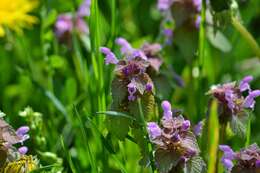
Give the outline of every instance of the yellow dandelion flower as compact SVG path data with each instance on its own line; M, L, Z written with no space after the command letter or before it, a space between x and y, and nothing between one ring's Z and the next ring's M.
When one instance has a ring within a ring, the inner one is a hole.
M19 33L22 33L22 28L29 27L36 23L37 22L37 18L28 14L37 7L38 3L38 0L0 0L0 37L5 35L4 27L6 27L15 31Z
M0 168L0 173L27 173L32 171L36 169L37 169L38 165L38 161L34 157L30 155L31 156L24 155L23 157L16 161L10 162L5 165L1 170Z

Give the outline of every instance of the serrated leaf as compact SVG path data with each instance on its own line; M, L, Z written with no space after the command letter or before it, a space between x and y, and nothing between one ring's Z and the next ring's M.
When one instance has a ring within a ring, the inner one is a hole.
M155 159L156 165L158 168L160 173L168 173L172 168L177 166L180 156L180 154L176 153L175 152L166 150L160 148L155 151Z
M206 165L203 159L199 156L195 156L193 157L189 160L185 166L184 171L184 173L204 173L206 169Z
M234 133L239 136L241 137L245 137L246 132L246 128L244 124L241 119L240 119L236 116L232 116L232 119L230 123L231 128L233 132Z
M187 134L181 141L181 146L188 149L192 149L193 150L197 152L195 153L199 153L200 151L195 135L191 132L187 132Z

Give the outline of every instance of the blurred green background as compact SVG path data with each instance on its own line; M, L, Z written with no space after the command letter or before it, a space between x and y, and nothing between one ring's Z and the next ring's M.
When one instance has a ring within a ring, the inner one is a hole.
M121 36L125 38L135 47L140 47L145 41L152 42L158 41L162 16L157 9L155 0L92 0L91 15L85 19L90 29L90 35L80 36L72 33L70 45L60 43L55 36L54 25L59 14L67 12L75 12L80 4L81 0L41 0L38 7L31 13L38 18L39 22L30 29L25 29L22 35L7 29L6 35L0 38L0 109L7 115L6 119L16 128L24 124L30 123L17 114L27 106L31 107L34 111L42 113L42 129L34 133L26 143L30 148L29 153L37 155L43 165L51 165L58 161L58 157L63 159L62 172L69 172L73 170L77 172L142 172L149 171L137 165L140 158L138 146L129 140L121 141L115 141L108 135L103 115L97 115L96 112L108 110L111 102L110 89L110 83L113 77L113 68L106 66L103 62L104 57L99 53L99 47L104 45L111 48L115 48L114 43L115 38ZM209 89L211 85L240 79L246 75L253 75L255 79L253 83L253 88L260 88L260 58L256 56L242 36L236 31L232 25L228 25L220 30L227 40L219 40L217 44L223 44L227 46L231 46L231 50L226 52L216 48L207 38L205 45L205 59L200 81L195 73L197 53L185 60L180 53L170 46L163 49L163 57L166 64L174 69L183 79L186 85L182 88L174 86L169 95L157 99L159 105L162 98L170 100L174 107L183 109L185 115L195 123L206 117L207 103L209 97L205 94ZM260 0L237 0L243 24L253 36L258 43L260 43ZM259 127L260 103L258 98L252 125L251 143L255 142L260 143ZM228 143L235 149L245 146L240 139L231 135L228 139ZM191 44L189 40L181 43L184 49ZM43 142L35 142L37 136L43 136ZM48 156L45 152L52 152L53 156ZM60 145L62 140L66 146Z

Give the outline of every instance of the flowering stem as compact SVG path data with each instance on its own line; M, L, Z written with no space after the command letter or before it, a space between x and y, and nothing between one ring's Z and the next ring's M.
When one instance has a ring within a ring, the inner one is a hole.
M234 27L241 35L246 41L254 52L257 57L260 58L260 48L258 44L251 34L248 31L239 21L237 18L233 17L232 18L232 24Z
M142 127L141 126L143 134L143 135L145 138L145 150L148 154L149 152L149 158L151 166L152 172L155 172L155 165L154 163L152 150L148 141L149 137L145 127L146 127L146 122L144 117L141 101L139 97L138 99L138 107L141 121Z

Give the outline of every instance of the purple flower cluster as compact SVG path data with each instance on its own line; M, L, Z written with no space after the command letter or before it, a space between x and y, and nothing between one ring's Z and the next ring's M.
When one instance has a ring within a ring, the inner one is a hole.
M156 122L150 122L147 124L147 128L150 140L152 143L156 144L156 151L160 150L160 154L162 152L169 153L169 152L179 156L177 160L177 164L181 163L186 162L193 157L198 155L200 151L195 137L191 130L191 124L189 120L185 120L181 115L177 116L173 116L173 113L171 109L171 104L167 101L162 101L163 116L161 121L162 127L160 127ZM156 156L157 152L155 152L155 158L159 157L161 156Z
M74 29L79 32L77 33L83 34L87 34L89 33L89 29L87 24L85 23L84 18L85 17L90 15L90 10L91 0L84 0L77 12L75 17L70 13L63 14L59 15L55 25L55 33L59 40L60 38L60 40L64 39L72 33L73 29Z
M252 90L249 83L253 80L253 76L247 76L238 84L234 82L216 86L216 87L212 89L209 93L213 95L218 101L223 108L226 116L228 114L233 115L237 115L241 113L243 113L244 109L247 108L253 110L255 105L255 98L259 96L260 96L260 90ZM243 96L246 95L246 97Z
M144 91L152 93L154 84L147 73L147 70L150 69L158 72L162 62L158 54L162 47L158 44L151 44L145 43L140 49L136 49L132 47L130 43L125 39L120 37L115 40L116 44L120 46L120 52L124 59L119 60L116 56L110 49L105 47L101 47L100 50L105 56L105 64L115 64L116 66L115 72L118 78L121 78L122 81L125 81L128 93L128 101L135 101L139 94L143 95Z
M227 145L221 145L219 146L220 150L224 153L221 159L221 161L224 166L229 172L233 170L237 170L234 172L242 172L246 170L248 171L250 170L254 170L260 168L260 148L256 145L258 144L253 144L245 148L241 149L239 152L235 152ZM236 163L234 166L234 162Z

